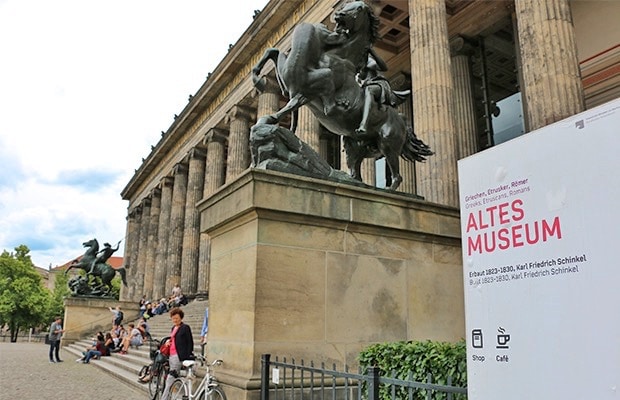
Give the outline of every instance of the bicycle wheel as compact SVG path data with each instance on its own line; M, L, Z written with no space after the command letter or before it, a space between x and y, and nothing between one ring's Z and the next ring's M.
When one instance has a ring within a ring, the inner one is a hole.
M178 378L172 382L169 391L169 400L185 400L189 399L189 395L187 387L182 379Z
M165 385L168 374L168 369L162 366L158 371L154 371L153 370L154 374L149 382L149 394L151 400L159 400L165 388Z
M150 374L150 365L146 365L142 367L139 372L138 375L139 378L142 378Z
M199 400L226 400L226 396L221 387L217 386L213 386L213 387L208 388L200 395Z

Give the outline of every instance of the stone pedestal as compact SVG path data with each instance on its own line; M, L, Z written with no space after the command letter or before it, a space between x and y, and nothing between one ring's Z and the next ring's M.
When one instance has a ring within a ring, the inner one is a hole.
M210 359L221 358L225 362L218 370L218 379L223 383L229 400L259 399L260 357L265 352L276 356L355 367L359 351L375 342L430 339L456 341L465 335L459 216L457 208L428 203L408 196L270 171L250 169L198 205L201 215L201 230L211 238L210 314L208 352Z
M105 332L109 331L112 327L113 314L110 312L109 307L114 308L119 305L124 315L124 324L128 321L133 321L139 317L139 307L137 303L128 301L120 301L112 299L82 298L69 297L64 300L65 313L63 320L63 327L66 331L63 335L62 339L63 345L70 344L76 341L83 339L85 335L91 334L100 331Z

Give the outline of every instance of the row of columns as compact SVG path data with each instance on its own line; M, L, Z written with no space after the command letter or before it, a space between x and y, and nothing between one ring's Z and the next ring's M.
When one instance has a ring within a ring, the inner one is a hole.
M236 104L224 117L229 131L212 127L206 134L203 141L191 150L182 161L174 166L170 176L164 177L159 184L139 205L128 213L126 256L129 286L122 291L122 300L137 301L142 295L155 300L169 295L174 285L179 284L188 295L199 295L208 291L209 237L200 233L200 217L197 207L198 202L215 192L220 186L237 178L250 164L249 137L250 123L254 115L253 109ZM258 95L259 115L277 112L280 104L277 84L270 84L268 90Z
M126 255L131 285L122 295L124 300L136 300L144 294L153 300L167 295L177 282L189 295L204 293L208 290L210 245L208 236L199 232L200 219L196 207L197 203L240 175L250 165L249 132L254 110L241 105L234 105L226 115L227 131L212 127L206 134L204 140L189 153L142 203L128 213ZM400 110L415 127L416 134L436 152L426 163L414 165L403 160L400 165L403 178L402 191L422 194L428 201L458 207L457 160L472 154L478 150L474 107L469 68L470 50L465 41L457 39L449 43L445 0L409 0L411 62L413 102L402 106ZM524 102L524 110L532 130L582 111L584 106L575 41L568 0L514 0L518 30L518 46L521 50ZM329 145L321 139L319 122L307 108L303 107L299 111L297 135L326 158ZM280 105L279 87L273 79L267 78L266 91L258 95L257 114L261 116L276 112ZM375 181L375 165L372 159L363 164L364 180L372 185Z
M446 7L445 0L409 0L411 68L412 75L414 124L417 135L433 149L435 155L419 167L416 179L418 193L430 201L458 207L457 160L472 154L477 150L473 108L467 58L467 50L458 44L451 55L448 37ZM573 24L568 0L515 0L515 15L517 23L519 56L523 81L524 109L529 130L537 129L580 112L584 110L584 98L580 75Z

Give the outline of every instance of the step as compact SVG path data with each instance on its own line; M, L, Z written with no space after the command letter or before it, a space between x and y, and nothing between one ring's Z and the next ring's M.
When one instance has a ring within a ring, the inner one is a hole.
M101 369L116 378L131 385L133 387L146 393L148 393L148 386L137 381L140 368L145 364L143 363L137 364L126 360L124 362L116 359L121 356L111 356L109 357L102 357L98 360L93 360L88 364ZM72 354L77 358L82 356L80 348L75 347L72 345L64 348L64 350Z
M150 355L151 343L147 341L144 345L130 349L126 355L115 353L107 357L102 357L98 360L93 360L89 364L101 369L116 378L129 384L138 389L148 393L148 385L142 384L137 381L139 372L142 367L151 363ZM204 316L204 311L208 301L195 301L183 307L185 315L184 323L188 324L192 330L194 342L194 353L201 354L200 333ZM151 335L156 340L170 335L172 325L168 313L149 318L148 322ZM63 347L64 350L73 355L74 359L82 357L82 352L91 347L92 342L90 334L88 338ZM198 368L196 372L199 377L204 376L204 368ZM131 322L136 324L140 320L124 322L126 326Z
M147 364L151 363L148 347L144 350L141 345L140 349L130 348L127 354L122 355L118 352L113 353L108 357L104 357L107 359L113 360L114 363L119 364L139 365L140 367ZM88 342L78 342L76 347L76 343L70 346L74 346L75 350L81 354L84 348L88 347ZM130 369L133 370L134 369L133 365Z

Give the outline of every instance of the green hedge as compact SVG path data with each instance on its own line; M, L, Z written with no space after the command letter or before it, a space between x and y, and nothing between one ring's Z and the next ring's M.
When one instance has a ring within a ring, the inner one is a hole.
M426 382L428 373L430 373L434 384L447 385L448 377L452 378L451 386L466 387L467 383L466 356L466 347L465 340L454 343L427 341L421 342L399 342L376 344L365 349L359 355L360 366L364 369L371 366L379 367L381 376L390 377L403 380L411 380L419 382ZM380 393L382 399L391 399L391 389L381 386ZM407 399L407 391L399 390L396 398ZM418 391L414 394L413 399L425 399L425 393ZM437 399L446 397L436 393L432 398Z

